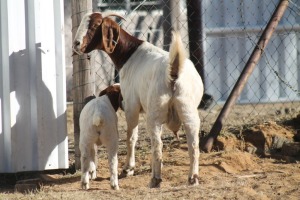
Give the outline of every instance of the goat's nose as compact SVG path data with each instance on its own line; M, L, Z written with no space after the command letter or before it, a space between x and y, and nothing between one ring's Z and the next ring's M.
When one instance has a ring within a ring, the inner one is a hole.
M78 40L75 40L73 44L74 46L75 47L81 44L80 43Z

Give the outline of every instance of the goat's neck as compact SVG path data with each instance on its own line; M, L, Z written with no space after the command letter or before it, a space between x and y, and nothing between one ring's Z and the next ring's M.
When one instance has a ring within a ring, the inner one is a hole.
M117 44L113 53L109 54L110 57L115 65L115 68L119 71L127 61L130 57L143 42L142 40L137 39L137 38L130 35L122 29L121 28L120 32L118 44Z

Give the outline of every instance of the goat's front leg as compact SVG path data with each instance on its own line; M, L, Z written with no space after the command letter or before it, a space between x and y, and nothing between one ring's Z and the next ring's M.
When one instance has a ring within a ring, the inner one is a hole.
M124 177L133 175L134 174L135 160L135 147L138 137L138 120L139 116L138 113L132 114L127 113L125 112L127 124L127 140L126 145L127 143L127 153L126 162L124 166L121 174L120 177Z
M147 125L147 130L150 136L151 140L151 145L152 161L151 165L152 169L152 177L149 185L151 189L152 188L159 188L162 181L161 173L162 167L162 150L163 144L161 139L162 125L160 124L156 124L151 122L151 120L148 120Z

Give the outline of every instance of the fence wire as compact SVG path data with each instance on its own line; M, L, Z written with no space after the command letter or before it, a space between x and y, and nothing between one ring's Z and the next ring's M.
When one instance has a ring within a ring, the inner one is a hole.
M213 97L212 104L205 111L201 110L202 129L208 132L222 106L228 97L264 29L277 5L280 0L202 0L201 10L203 34L201 42L203 46L205 93ZM292 0L269 43L260 60L238 100L231 114L233 120L228 127L238 124L250 124L279 119L280 112L290 115L299 112L300 88L300 1ZM131 34L164 49L168 48L169 39L165 33L175 29L179 31L187 51L189 53L189 32L187 22L187 5L185 0L176 0L172 1L164 0L99 0L96 8L92 8L101 12L111 10L126 17L126 21L120 22L122 28ZM112 62L106 54L95 50L91 54L90 64L94 71L93 80L94 95L98 93L107 86L119 81L118 75Z

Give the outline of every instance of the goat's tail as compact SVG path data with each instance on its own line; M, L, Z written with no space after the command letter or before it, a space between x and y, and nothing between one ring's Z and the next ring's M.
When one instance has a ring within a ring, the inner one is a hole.
M173 36L169 51L169 64L167 74L167 79L171 84L172 87L174 87L174 84L178 77L184 65L184 62L186 58L186 54L185 49L182 42L180 35L178 32L173 32Z
M94 126L98 126L98 127L102 125L102 120L100 116L98 115L94 115L92 121L93 119L93 124Z

